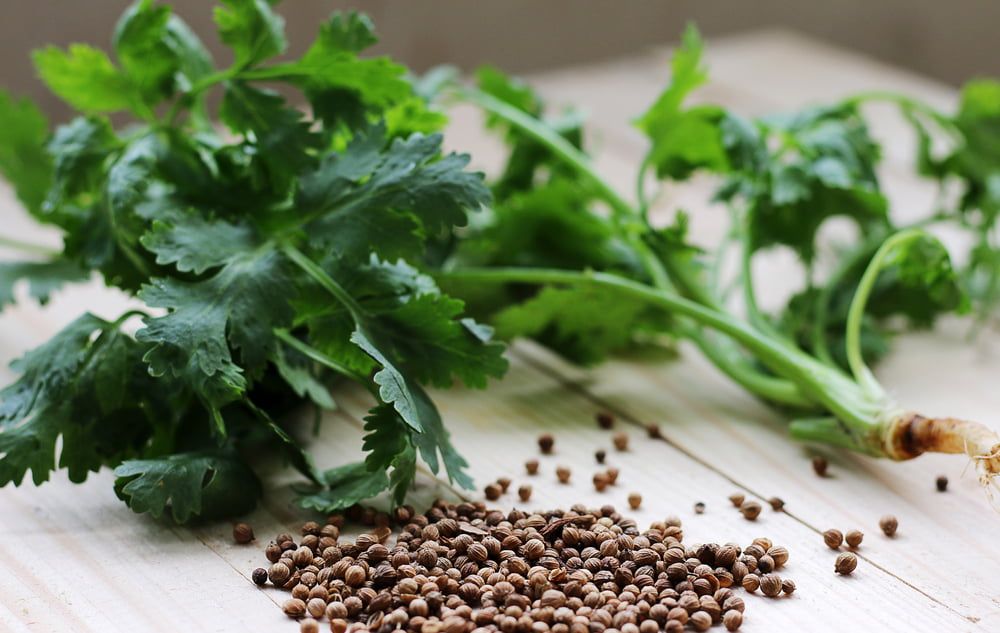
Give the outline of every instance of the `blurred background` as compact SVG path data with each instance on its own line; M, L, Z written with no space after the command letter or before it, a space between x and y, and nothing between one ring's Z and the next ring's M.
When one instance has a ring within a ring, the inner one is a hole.
M310 42L318 24L334 9L359 8L373 16L383 42L377 51L390 54L419 71L446 61L468 70L488 61L516 73L615 57L676 40L686 22L695 21L708 38L767 28L791 29L955 85L975 75L1000 75L996 28L1000 21L1000 3L995 0L835 0L824 2L793 0L662 0L657 2L634 0L505 0L493 3L464 0L374 0L347 2L327 0L285 0L282 6L293 54ZM47 43L64 45L76 41L108 46L112 25L129 0L3 0L0 15L0 59L4 60L0 84L13 92L33 97L58 119L67 112L35 79L28 52ZM205 0L172 0L176 9L221 57L211 21L212 2Z

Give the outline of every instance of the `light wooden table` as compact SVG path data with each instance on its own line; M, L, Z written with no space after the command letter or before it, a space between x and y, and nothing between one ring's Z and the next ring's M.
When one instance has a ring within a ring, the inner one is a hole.
M690 350L678 361L632 358L587 371L569 366L535 345L521 343L511 349L511 373L487 392L434 393L461 452L476 456L470 468L481 484L503 474L525 483L521 463L535 452L534 438L542 428L557 435L556 455L544 459L531 506L561 506L577 501L625 506L626 493L639 490L646 499L636 517L642 524L674 513L684 520L686 541L746 542L765 534L792 551L786 574L798 583L798 592L783 600L749 596L745 631L1000 631L1000 521L960 459L931 456L900 465L829 451L832 477L820 480L811 473L808 450L786 438L780 417L735 388ZM277 607L285 594L252 586L248 573L263 560L260 546L234 546L227 523L191 529L165 525L132 514L113 496L110 473L104 472L75 487L60 475L40 490L30 486L0 490L0 631L296 631ZM873 88L900 89L947 108L954 104L953 90L784 32L764 32L710 43L709 58L713 80L698 98L721 102L747 115L785 109ZM949 321L932 334L908 335L879 370L880 377L899 398L920 409L998 422L1000 353L995 332L968 345L963 324ZM588 109L600 169L627 192L644 143L628 122L653 99L667 75L668 50L655 50L638 57L540 75L532 79L554 103L577 103ZM41 341L84 309L114 317L126 300L94 284L61 292L46 310L26 303L0 316L0 361L6 362ZM883 179L897 206L908 209L927 207L930 189L908 174L912 140L891 111L874 109L875 131L888 143ZM332 466L358 457L361 416L369 405L363 392L336 393L341 410L332 414L311 446L321 465ZM620 485L601 495L591 490L592 451L610 444L608 433L597 429L592 416L599 409L611 409L634 438L628 456L610 452L609 462L621 468ZM289 502L294 474L275 466L263 505L248 518L262 541L305 520ZM682 205L694 213L694 236L708 239L719 232L718 212L706 207L706 182L673 191L660 203L662 213ZM820 532L831 527L865 531L858 572L845 579L832 574L834 553L824 547ZM473 153L484 169L497 166L497 145L478 130L478 113L459 109L448 143ZM736 490L763 500L775 494L786 500L786 514L765 510L756 524L742 520L725 499ZM3 189L0 225L10 235L55 241L16 214L9 190ZM777 253L757 270L772 304L788 289L782 275L789 259ZM887 512L900 517L899 535L891 541L880 534L876 520ZM425 499L450 492L425 477L414 494ZM572 465L575 479L568 487L554 482L555 464ZM640 424L661 423L667 441L646 441ZM934 493L934 477L946 473L952 481L948 494ZM700 517L691 508L699 500L708 507Z

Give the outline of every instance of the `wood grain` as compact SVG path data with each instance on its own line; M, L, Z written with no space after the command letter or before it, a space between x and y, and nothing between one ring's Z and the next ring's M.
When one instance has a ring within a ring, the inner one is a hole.
M569 365L533 344L516 344L509 376L486 391L434 393L461 452L476 456L470 469L480 485L503 474L535 487L531 507L563 506L577 501L624 506L627 492L640 491L646 499L635 515L641 524L674 513L684 520L686 541L747 541L765 534L792 551L787 573L800 588L788 599L749 598L745 630L988 631L1000 627L1000 582L991 571L1000 559L1000 544L992 537L998 522L972 477L961 478L962 460L940 456L897 465L831 451L831 478L820 480L811 473L807 448L788 442L781 417L742 393L686 348L680 362L628 357L587 372ZM247 575L263 561L261 548L233 545L228 523L180 529L134 515L113 496L110 473L102 472L80 487L59 476L40 490L29 486L0 490L0 631L295 631L277 607L284 593L254 588ZM768 32L714 43L710 55L714 81L699 95L749 114L785 109L874 87L901 89L948 108L955 96L940 86L789 34ZM972 347L963 339L965 324L955 320L932 334L908 335L880 369L880 376L900 398L926 411L943 411L996 422L1000 394L994 387L1000 369L995 335ZM633 171L644 144L627 122L661 89L668 52L660 49L639 57L537 76L542 91L558 101L582 103L591 113L599 167L622 191L631 192ZM45 310L26 302L0 315L0 363L41 342L84 309L112 317L130 301L95 282L59 293ZM363 392L348 390L335 394L344 409L327 417L320 435L308 441L319 463L330 467L358 457L361 416L370 404ZM893 199L913 208L926 202L926 188L906 173L909 137L887 109L874 118L877 133L890 141L885 174ZM248 518L261 540L293 528L306 517L291 504L290 486L298 477L276 463L269 468L267 501ZM592 490L593 451L610 443L591 418L600 407L615 410L632 440L629 454L609 453L609 462L621 469L620 484L602 495ZM721 214L703 203L712 182L698 180L668 193L657 208L664 216L681 204L695 212L695 236L706 241L719 236ZM865 530L861 565L853 578L839 578L832 573L833 557L817 532L828 527ZM477 113L459 108L448 144L472 152L481 168L495 169L501 158L497 144L479 131ZM787 514L765 509L758 523L745 522L725 500L737 488L762 498L777 494L787 501ZM7 234L56 242L55 236L39 232L15 213L9 189L0 190L0 225ZM535 453L535 438L542 428L556 434L558 448L537 477L522 476L522 461ZM771 302L788 290L787 260L779 253L757 271ZM900 535L891 541L877 533L877 518L888 511L900 517ZM419 501L454 493L425 475L414 496ZM637 425L660 422L668 441L648 441ZM567 464L574 472L571 485L559 485L552 474L555 464ZM932 492L937 473L949 474L953 487L947 495ZM697 500L707 503L706 513L696 516L691 508Z

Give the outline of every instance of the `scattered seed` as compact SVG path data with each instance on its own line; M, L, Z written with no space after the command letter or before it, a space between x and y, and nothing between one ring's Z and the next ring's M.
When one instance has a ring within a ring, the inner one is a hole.
M647 434L650 439L662 439L662 433L659 425L654 424L650 424L646 426Z
M268 575L266 570L262 568L255 568L252 573L252 580L256 585L260 586L265 585L268 579Z
M606 474L608 481L609 485L616 485L619 474L619 470L616 468L607 468Z
M506 477L501 477L497 479L496 483L500 486L502 493L506 493L511 485L511 479Z
M745 590L750 593L756 592L760 585L760 577L752 574L747 574L742 581L742 585Z
M522 502L526 502L530 500L532 493L532 486L528 485L523 485L518 488L518 494L519 498Z
M606 430L610 429L614 426L615 418L612 413L605 411L601 411L596 414L595 418L599 427Z
M847 545L851 548L855 548L859 547L863 540L864 534L859 530L850 530L845 536L845 540Z
M789 552L786 547L778 546L773 546L767 550L767 555L771 557L774 562L774 566L779 569L785 565L789 558Z
M833 529L828 529L823 534L825 544L831 549L837 550L843 543L843 535L839 530Z
M325 613L327 605L325 600L318 597L310 599L307 603L306 608L310 615L315 618L322 618Z
M487 499L491 501L498 500L502 493L502 490L500 486L496 484L488 484L484 489L484 493Z
M628 446L629 440L628 434L624 432L615 433L612 439L614 446L618 451L624 451L628 450Z
M740 511L744 518L750 521L755 521L760 514L762 507L758 502L751 500L746 500L740 507Z
M946 492L948 485L948 478L943 475L936 477L936 487L938 492Z
M532 475L536 475L539 468L539 461L535 459L531 459L525 462L525 467L527 474Z
M706 505L702 502L698 502L694 504L694 512L699 515L704 513Z
M835 562L835 573L842 575L849 575L857 568L857 558L853 553L845 552L838 556Z
M706 611L698 610L691 614L688 619L688 622L693 629L697 631L705 631L712 626L712 618Z
M790 579L783 579L781 583L781 587L783 592L787 595L791 595L795 591L796 587L795 583Z
M595 453L595 459L598 464L604 464L606 459L606 451L602 449L598 449Z
M246 523L240 522L235 524L234 525L232 531L234 541L239 544L246 544L252 542L254 539L254 533L252 527Z
M285 564L281 562L277 562L271 566L268 572L268 576L274 586L281 586L288 580L291 575L289 567Z
M628 503L631 509L636 510L641 506L642 502L642 495L637 492L633 492L628 495Z
M775 597L781 593L782 589L782 579L776 574L767 573L760 577L760 591L766 596L771 597Z
M827 460L821 456L816 456L812 458L812 466L814 471L817 476L822 477L826 477L827 474L828 464Z
M898 521L894 515L885 515L879 520L879 525L884 534L889 537L893 537L898 529Z
M735 492L728 497L729 501L732 503L734 507L739 508L743 503L745 499L745 495L739 492Z
M571 475L571 471L568 467L562 466L558 466L556 469L556 474L559 482L563 484L568 484L570 480Z
M609 483L608 477L606 473L600 472L593 475L593 484L595 488L598 492L602 492L608 487Z
M784 506L784 502L781 498L777 497L771 497L768 502L774 511L782 511Z
M540 451L544 454L551 454L554 446L554 437L550 434L542 434L537 440Z

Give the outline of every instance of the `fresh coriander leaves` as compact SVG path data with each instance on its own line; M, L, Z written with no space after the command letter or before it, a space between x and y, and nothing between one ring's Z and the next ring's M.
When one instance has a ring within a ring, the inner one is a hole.
M83 115L49 133L44 118L28 103L0 94L0 114L15 125L0 132L0 167L34 217L63 231L64 253L48 261L0 264L0 306L13 301L13 287L21 278L42 302L59 283L84 278L92 271L152 308L133 338L120 329L126 318L111 323L87 315L16 364L23 376L0 394L0 481L19 483L29 469L39 483L56 467L55 443L64 437L59 463L75 481L103 465L116 467L116 491L134 510L184 521L247 511L260 495L260 485L244 455L263 442L280 450L316 486L302 503L324 511L351 505L388 489L400 504L415 476L418 456L460 485L472 485L424 385L446 387L456 380L477 388L506 370L502 345L491 341L491 330L466 317L463 303L444 294L420 270L429 241L461 225L491 200L481 175L467 171L468 156L441 152L443 116L407 81L405 68L387 59L361 56L376 41L370 19L355 13L333 15L301 58L276 62L287 46L282 19L268 0L224 0L214 13L221 40L233 51L234 65L218 70L203 45L167 5L139 0L120 19L113 35L113 56L86 45L43 49L34 58L44 82ZM337 469L321 477L301 445L284 429L290 411L306 402L330 409L329 383L346 379L361 383L377 400L365 426L369 469ZM119 131L105 114L135 118ZM213 111L206 96L220 91L222 103ZM312 110L298 108L296 88Z

